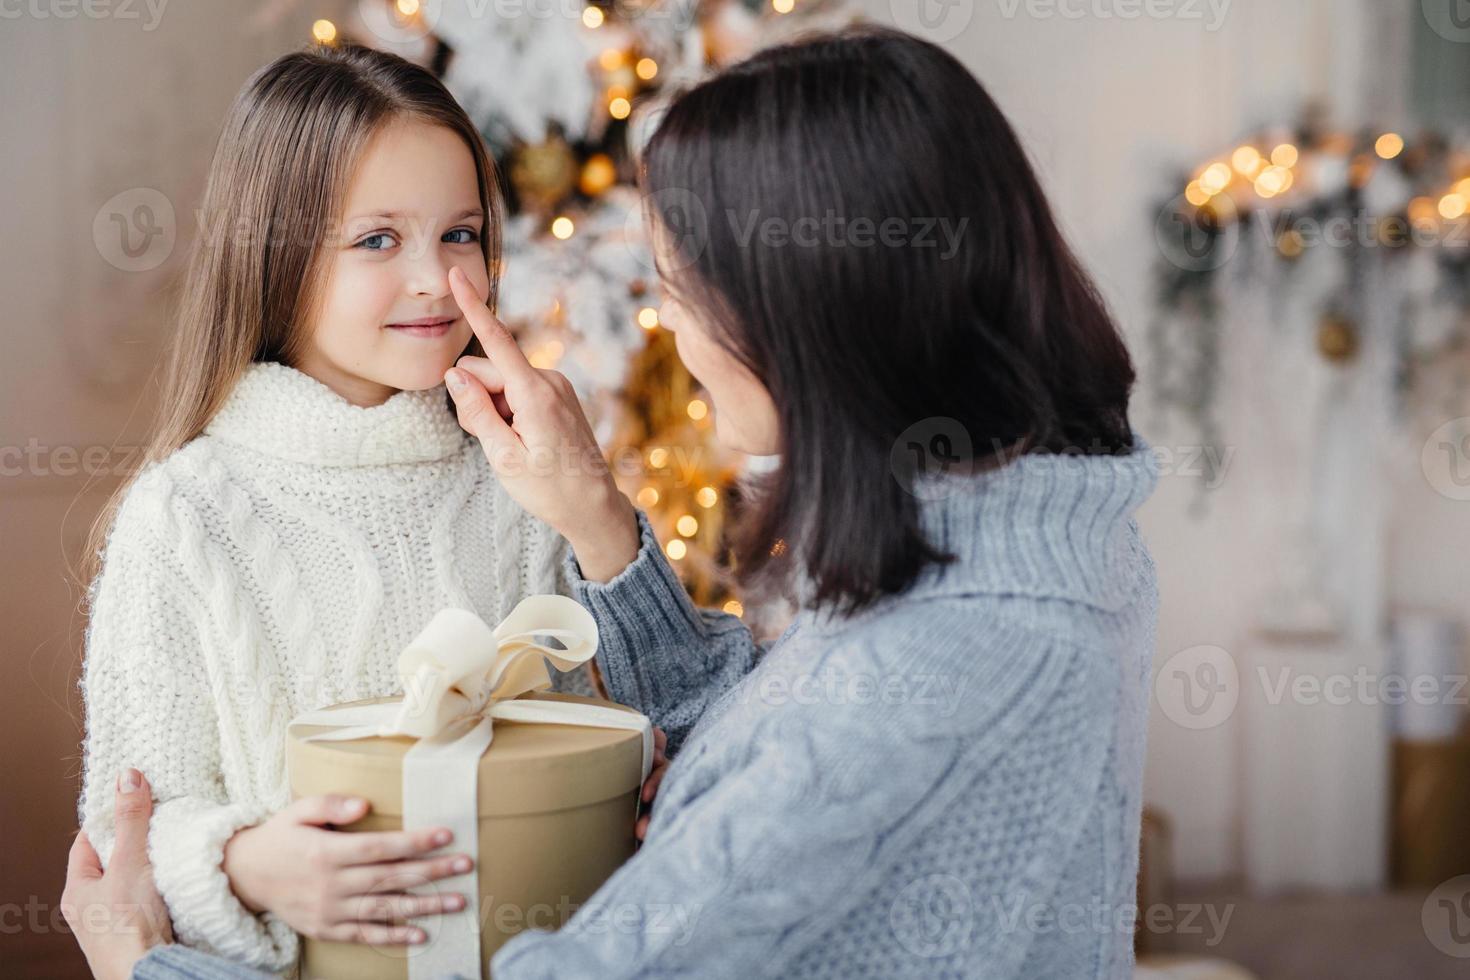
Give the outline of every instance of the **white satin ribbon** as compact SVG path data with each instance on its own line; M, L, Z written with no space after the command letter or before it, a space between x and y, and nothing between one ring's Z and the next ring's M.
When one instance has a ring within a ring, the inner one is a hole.
M305 712L292 719L288 726L330 726L330 730L304 737L306 741L336 741L404 735L419 739L402 757L403 829L446 826L453 832L455 849L468 854L475 863L469 873L421 886L425 894L457 889L468 898L464 910L438 916L432 942L408 949L409 980L437 980L450 975L481 978L478 867L478 765L493 739L493 720L633 730L642 733L641 783L650 773L654 749L651 723L643 714L583 703L513 699L524 693L551 687L547 664L566 672L592 659L599 642L595 620L575 600L555 594L527 597L493 630L474 613L460 609L442 609L399 656L399 672L405 695L401 702L329 708ZM545 638L555 638L563 649L547 645Z

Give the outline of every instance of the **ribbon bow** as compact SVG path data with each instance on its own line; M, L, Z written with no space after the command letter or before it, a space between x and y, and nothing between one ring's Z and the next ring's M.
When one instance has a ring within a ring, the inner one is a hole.
M565 673L589 661L597 651L598 635L595 619L574 600L560 595L535 595L522 600L494 630L471 611L451 608L439 611L399 656L398 670L405 694L401 702L345 706L305 712L292 719L289 725L327 726L328 730L304 737L304 741L338 741L400 735L419 739L402 757L403 829L443 825L453 830L456 847L476 862L466 876L444 879L440 887L456 887L467 896L465 909L441 916L436 942L409 949L409 980L425 980L452 975L481 977L478 898L478 762L493 740L493 719L633 730L642 733L641 782L651 771L653 751L652 723L639 713L583 703L513 699L552 685L548 665Z

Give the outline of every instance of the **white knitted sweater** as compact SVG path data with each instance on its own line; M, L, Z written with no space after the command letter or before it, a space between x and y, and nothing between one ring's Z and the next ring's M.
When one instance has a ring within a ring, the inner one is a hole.
M105 547L102 570L92 588L82 687L87 719L80 817L105 864L112 851L114 782L121 767L136 766L151 780L156 802L149 847L156 883L169 908L179 942L272 970L292 968L298 951L296 934L273 914L251 915L237 899L220 867L224 844L237 829L254 824L290 802L283 757L286 724L295 713L347 700L398 693L396 656L437 610L449 606L471 609L493 625L527 594L569 591L561 568L566 542L518 506L499 486L478 444L461 430L446 403L444 387L397 393L377 408L356 407L310 376L278 363L255 363L203 434L160 463L146 467L126 494ZM563 689L591 691L584 675L559 684Z

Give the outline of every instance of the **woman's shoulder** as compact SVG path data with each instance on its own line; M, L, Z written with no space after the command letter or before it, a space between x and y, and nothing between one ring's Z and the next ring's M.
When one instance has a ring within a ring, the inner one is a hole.
M808 627L835 642L880 642L896 651L921 646L947 651L951 656L968 656L967 651L982 647L1001 651L1040 642L1074 646L1111 645L1115 633L1132 619L1129 612L1151 608L1149 590L1141 589L1133 602L1119 610L1103 611L1064 599L1018 594L963 592L891 596L850 617L820 612L809 613Z
M1147 648L1149 638L1086 625L1075 618L1075 610L1060 607L1042 611L1032 602L1000 596L962 596L948 595L895 603L870 615L850 619L839 628L819 627L813 639L823 648L823 668L837 675L866 679L875 689L875 704L882 704L885 687L893 696L892 709L915 716L925 726L937 716L930 711L914 711L917 703L945 709L939 715L954 720L966 715L973 721L1003 713L1009 705L1025 702L1039 705L1081 688L1089 693L1088 705L1103 715L1112 713L1125 676L1126 650ZM922 693L928 701L914 701Z

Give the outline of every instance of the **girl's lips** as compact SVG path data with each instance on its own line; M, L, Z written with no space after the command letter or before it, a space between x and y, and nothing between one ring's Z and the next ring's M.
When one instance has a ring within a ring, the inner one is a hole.
M435 317L429 317L405 322L388 324L388 328L405 335L414 337L433 338L445 335L455 322L455 318Z

